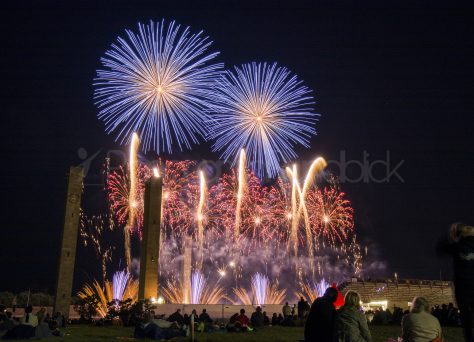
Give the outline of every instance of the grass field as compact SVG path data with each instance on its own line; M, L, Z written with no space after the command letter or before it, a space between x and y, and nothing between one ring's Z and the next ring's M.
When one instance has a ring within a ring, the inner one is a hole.
M303 329L300 327L296 328L288 327L267 327L256 332L240 333L215 332L211 333L197 333L195 340L201 342L239 342L252 341L279 342L288 341L296 342L303 338ZM92 342L113 341L133 341L133 328L113 327L98 327L82 325L71 326L63 330L65 336L61 338L50 339L41 341L50 341L81 342L88 341ZM399 336L401 332L399 326L370 326L374 342L386 342L387 338ZM459 328L444 328L444 337L446 342L462 342L462 330ZM178 341L188 341L191 339L182 339Z

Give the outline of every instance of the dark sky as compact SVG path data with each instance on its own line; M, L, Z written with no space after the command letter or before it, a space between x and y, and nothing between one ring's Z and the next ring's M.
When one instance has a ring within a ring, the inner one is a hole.
M0 290L20 291L28 288L54 291L68 167L81 163L77 150L84 147L90 156L98 150L121 148L104 131L92 99L92 81L101 57L118 35L123 35L125 28L135 29L138 21L173 19L196 30L203 29L214 40L214 49L221 51L220 60L228 66L253 61L276 61L292 70L312 88L317 99L316 109L322 116L310 150L299 149L302 160L322 155L331 160L339 160L342 151L348 160L363 160L364 150L369 154L368 161L386 160L389 152L391 168L402 162L398 172L402 179L393 176L388 183L371 182L341 183L353 203L359 237L387 266L386 275L398 272L399 277L434 279L449 276L449 262L438 259L433 252L435 243L453 221L474 222L473 134L474 90L473 10L462 3L410 2L410 5L381 1L384 5L365 3L275 1L246 4L234 1L215 1L213 5L197 1L193 4L176 1L130 2L110 1L91 2L79 1L76 7L60 7L51 2L23 2L13 7L1 4L0 95L3 156L0 180L2 199L0 228L1 272ZM194 158L218 158L204 145L195 149ZM380 164L373 169L379 177L383 171ZM348 171L353 178L358 176L352 166ZM81 268L76 273L88 272Z

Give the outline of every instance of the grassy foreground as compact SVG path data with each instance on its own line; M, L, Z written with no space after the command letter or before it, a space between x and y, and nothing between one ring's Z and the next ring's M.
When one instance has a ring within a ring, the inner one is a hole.
M281 327L267 327L256 332L240 333L215 332L211 333L197 333L195 341L204 342L243 342L247 341L276 342L297 342L303 338L303 328L299 327ZM61 338L50 339L41 341L52 341L79 342L88 341L92 342L113 341L134 341L133 337L133 328L121 327L98 327L82 325L72 326L62 330L66 335ZM388 338L400 336L401 332L399 326L371 326L370 328L374 342L386 342ZM462 330L459 328L450 328L446 327L444 330L444 337L446 342L458 342L463 340L462 335ZM176 341L189 341L190 339L184 338Z

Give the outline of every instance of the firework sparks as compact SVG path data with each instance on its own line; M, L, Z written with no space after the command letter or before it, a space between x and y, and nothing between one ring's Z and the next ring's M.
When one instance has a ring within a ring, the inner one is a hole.
M97 257L101 260L102 281L106 281L106 264L112 260L112 252L114 248L113 246L103 247L101 243L103 239L103 234L105 230L113 230L113 221L102 215L88 217L81 209L80 216L80 234L83 239L84 246L87 247L89 242L91 242Z
M330 283L329 283L323 278L317 283L309 283L307 282L299 284L301 285L301 290L295 292L295 296L298 298L302 297L307 301L311 303L315 301L318 297L323 296L326 290L326 289L330 287Z
M353 216L353 210L350 204L350 201L345 198L345 193L338 190L335 186L320 190L313 190L309 191L307 199L307 205L311 213L310 220L313 226L313 230L317 236L322 238L324 242L328 241L331 245L335 245L336 241L345 242L348 238L354 227Z
M198 206L197 211L198 237L197 238L199 245L200 250L200 254L202 254L203 243L204 237L204 217L203 210L205 203L206 199L207 187L205 178L204 173L203 171L199 171L200 183L200 193L199 202Z
M168 281L162 291L166 299L171 303L186 303L184 298L190 298L190 304L218 304L224 297L224 288L218 284L210 285L200 271L194 271L191 276L191 279L183 280L190 282L190 294L186 296L184 292L185 287L183 286L183 281Z
M237 301L234 301L234 304L255 305L276 304L280 304L284 302L286 294L286 289L279 289L277 284L270 284L268 277L259 273L257 273L252 276L251 281L251 296L243 287L235 288L234 287L233 291L237 298Z
M163 20L157 23L151 21L148 25L138 24L138 35L126 29L127 38L118 38L117 44L112 44L112 47L101 60L104 70L98 70L94 85L95 87L94 97L100 110L98 117L105 122L107 133L118 132L117 138L122 143L130 140L130 132L138 132L143 143L143 149L147 151L153 149L159 154L163 152L172 153L172 147L175 143L181 150L185 147L190 148L191 143L198 143L198 137L205 137L206 133L205 129L208 118L207 111L213 84L223 64L209 64L219 53L206 54L212 42L200 32L192 35L188 27L183 29L173 21L167 25Z
M138 281L135 280L125 271L115 273L112 282L108 281L104 281L104 287L101 286L97 280L95 280L90 284L85 284L80 292L77 293L78 297L83 299L94 296L98 298L99 302L98 301L97 313L102 317L106 317L108 312L108 303L115 301L122 301L130 298L133 302L137 300L138 290Z
M237 241L239 237L240 233L241 215L241 207L246 187L246 181L245 172L246 174L245 165L246 161L245 150L241 149L239 158L238 171L238 189L236 203L235 217L234 236L234 240Z
M129 193L129 213L127 225L124 230L125 256L126 262L128 267L130 267L131 263L130 238L131 232L133 228L139 208L138 207L137 180L138 176L137 172L138 166L138 159L137 155L139 144L139 139L137 134L133 133L131 142L130 146L129 167L130 190Z
M298 178L296 165L291 169L287 167L286 170L288 176L291 180L292 187L291 194L292 209L291 218L292 221L290 238L289 242L292 247L295 254L297 253L298 245L298 230L301 214L303 214L304 220L306 239L308 246L308 251L311 258L313 255L313 246L312 242L313 240L309 216L306 204L306 198L308 190L313 186L316 175L326 167L328 163L322 158L320 157L314 160L307 172L303 186L303 187L300 186Z
M211 137L216 139L213 149L222 152L222 156L226 161L231 159L233 164L237 163L239 151L244 147L248 150L248 163L258 176L266 176L274 177L278 174L281 162L287 162L297 157L294 147L297 143L309 148L309 138L316 133L314 126L317 116L313 111L311 107L313 99L309 94L310 90L304 86L285 68L273 65L252 63L243 65L240 69L236 66L234 72L229 71L218 79L216 89L212 133Z

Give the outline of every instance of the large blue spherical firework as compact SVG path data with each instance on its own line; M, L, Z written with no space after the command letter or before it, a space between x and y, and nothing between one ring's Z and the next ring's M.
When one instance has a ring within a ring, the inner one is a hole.
M212 42L200 32L196 34L191 34L188 27L183 29L173 21L167 25L163 20L157 23L151 22L147 25L139 24L137 34L126 29L126 38L119 38L101 60L104 69L98 71L94 84L95 88L94 97L100 110L98 117L105 122L107 133L117 133L117 139L122 143L128 143L133 132L137 132L140 137L141 145L144 151L153 149L159 154L163 152L172 153L176 146L181 150L191 147L191 143L197 143L200 137L205 138L207 131L205 125L209 120L208 113L210 93L214 82L223 65L211 62L219 53L206 53Z
M215 151L222 151L221 157L235 164L241 149L245 148L247 152L247 162L256 174L261 177L274 177L278 174L281 164L288 162L297 157L294 147L298 144L309 148L309 140L312 135L316 134L315 125L318 115L313 112L313 99L308 88L284 67L278 67L276 63L270 65L265 63L252 63L237 67L232 71L228 71L218 79L213 96L214 101L212 126L210 130L210 137L216 140L213 146Z

